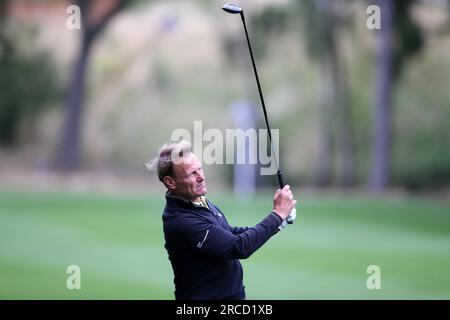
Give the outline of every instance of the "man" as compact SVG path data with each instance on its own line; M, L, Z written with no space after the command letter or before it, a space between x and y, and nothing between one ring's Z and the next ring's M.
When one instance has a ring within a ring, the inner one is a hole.
M157 170L159 180L167 187L166 198L166 204L163 214L163 227L165 239L165 246L174 272L175 294L176 299L215 299L245 299L245 291L243 283L243 272L239 259L246 259L265 243L272 236L286 225L285 221L296 204L289 186L285 186L282 190L277 190L273 199L274 205L272 212L265 217L262 221L253 227L230 227L222 211L206 198L207 189L203 170L201 164L191 150L190 144L184 141L178 143L166 144L160 149L159 154L148 167Z

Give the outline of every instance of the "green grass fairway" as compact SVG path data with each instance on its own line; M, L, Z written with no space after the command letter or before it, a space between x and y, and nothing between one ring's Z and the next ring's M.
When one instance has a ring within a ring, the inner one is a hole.
M396 199L392 198L374 199L352 195L344 196L316 196L298 197L301 202L296 223L274 237L248 260L242 261L248 299L450 299L450 204L418 199ZM0 191L0 299L173 299L172 271L163 244L161 213L164 203L162 197L119 197L51 192L18 192ZM232 225L253 225L264 217L271 209L272 195L245 202L211 192L210 197L225 213ZM81 290L67 290L66 285L66 267L77 264L81 269ZM381 269L381 290L368 290L366 286L367 275L366 270L369 265L378 265Z

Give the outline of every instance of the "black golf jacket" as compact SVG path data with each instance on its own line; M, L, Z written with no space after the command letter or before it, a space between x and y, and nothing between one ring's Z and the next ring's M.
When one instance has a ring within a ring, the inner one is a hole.
M265 243L272 236L279 231L282 220L276 213L272 212L254 227L231 227L220 209L207 200L209 209L173 195L168 192L166 196L166 205L162 216L165 241L165 246L174 272L175 298L184 300L191 299L199 300L244 299L245 295L242 267L238 259L246 259Z

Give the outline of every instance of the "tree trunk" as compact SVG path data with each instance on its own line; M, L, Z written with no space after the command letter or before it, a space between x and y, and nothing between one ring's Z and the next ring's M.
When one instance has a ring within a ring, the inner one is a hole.
M330 49L330 60L333 83L331 84L336 87L332 90L336 93L335 100L335 109L336 119L335 123L336 131L336 176L337 184L343 187L349 187L353 185L355 181L355 164L353 148L353 139L351 115L348 96L348 89L345 76L343 63L340 58L339 48L337 47L336 38L334 34L333 39L334 44Z
M332 181L332 123L334 107L333 106L333 97L334 97L332 81L330 78L329 65L325 60L321 64L321 82L319 94L318 113L318 136L316 146L316 158L314 168L314 184L320 187L329 186Z
M391 138L391 125L390 121L391 117L392 89L393 82L392 65L393 17L394 5L392 0L380 0L381 16L381 29L379 35L377 63L376 88L376 109L373 139L373 147L374 145L370 182L370 186L373 191L378 192L383 191L389 183L389 169Z
M86 74L90 50L97 36L104 28L113 16L125 6L127 0L120 0L96 2L85 0L78 0L74 3L80 7L82 22L82 37L80 45L80 49L73 68L69 84L66 106L66 113L64 125L62 132L61 142L56 156L55 167L63 172L70 172L79 169L81 162L82 116L83 116ZM97 14L101 11L102 15Z
M331 43L331 35L330 31L333 25L332 17L330 13L330 3L326 0L318 0L311 2L319 14L320 20L318 30L321 37L314 41L319 41L320 53L321 82L319 94L318 113L318 135L316 149L316 158L314 168L314 183L320 187L328 186L332 183L333 167L333 121L335 108L334 101L336 94L331 71L332 65L330 58L329 51Z
M76 62L72 70L67 96L65 122L64 122L62 139L56 161L56 167L64 172L68 172L76 170L80 166L81 152L81 145L82 119L84 104L86 71L91 43L87 37L83 37L80 47Z

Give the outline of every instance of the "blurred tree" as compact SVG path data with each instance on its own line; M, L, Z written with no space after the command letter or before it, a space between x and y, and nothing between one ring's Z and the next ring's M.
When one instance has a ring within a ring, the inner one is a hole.
M335 23L333 14L330 11L330 4L322 1L315 3L314 0L298 1L299 9L303 23L302 28L306 45L307 52L312 60L320 64L321 80L318 109L318 127L316 145L316 150L313 179L315 184L319 186L326 186L332 183L333 170L332 166L333 142L333 106L337 92L337 88L333 81L332 73L337 70L334 64L336 61L335 32L333 28Z
M333 179L333 155L336 154L337 166L336 175L339 185L349 185L353 179L354 158L352 126L345 64L339 46L344 27L351 21L353 0L326 1L322 0L294 0L283 5L268 6L251 19L253 25L256 54L263 55L271 34L276 35L302 23L302 29L305 33L304 39L309 55L321 68L321 89L318 111L319 123L315 182L320 185L331 184ZM362 142L373 147L371 169L368 173L369 185L375 190L382 190L390 181L390 163L392 144L393 114L391 105L394 91L411 57L422 50L424 41L423 33L414 19L412 7L416 4L426 5L430 3L418 0L391 1L374 0L369 3L381 5L382 29L378 32L377 54L375 110L372 143ZM446 170L444 165L438 161L430 160L428 172L432 172L432 177L420 179L426 184ZM409 175L408 181L414 179L415 171L407 173L402 169L401 183L409 183L404 178ZM449 0L437 2L444 8L448 8ZM409 168L418 166L417 159L412 159ZM345 181L345 177L351 177L350 181ZM403 123L400 118L397 123ZM423 137L423 132L419 134Z
M378 0L381 11L381 29L379 33L377 53L376 94L373 141L373 147L372 164L370 180L370 186L372 190L378 192L386 188L389 183L392 131L392 95L393 87L400 76L403 68L408 58L419 51L423 45L423 37L420 29L413 19L411 9L416 0L405 0L401 1L385 0Z
M314 172L314 180L317 185L322 186L331 184L333 171L332 165L333 153L333 141L335 141L336 149L336 178L338 185L346 187L353 185L355 181L355 166L352 130L352 124L344 62L341 57L339 45L339 30L348 18L340 13L339 7L350 7L349 1L307 0L309 1L297 1L302 17L304 36L308 52L312 60L320 64L322 79L320 98L318 108L318 136L316 149L317 151ZM335 132L336 138L332 139Z
M115 15L117 13L124 8L128 0L95 1L83 0L75 0L74 4L80 6L82 23L80 45L76 56L71 75L67 95L65 122L63 126L61 143L58 149L55 162L56 168L66 172L74 171L79 168L81 156L81 128L85 90L86 69L91 48L100 33Z
M24 33L23 29L11 36L10 28L8 31L7 17L9 1L0 1L0 8L0 119L0 144L7 146L12 146L18 142L19 127L23 124L25 120L34 120L37 115L44 110L51 100L57 97L59 91L58 86L58 77L55 69L51 61L49 53L42 49L36 49L38 47L29 42L27 45L34 48L32 51L21 49L17 37L21 37ZM37 75L40 81L35 81Z

